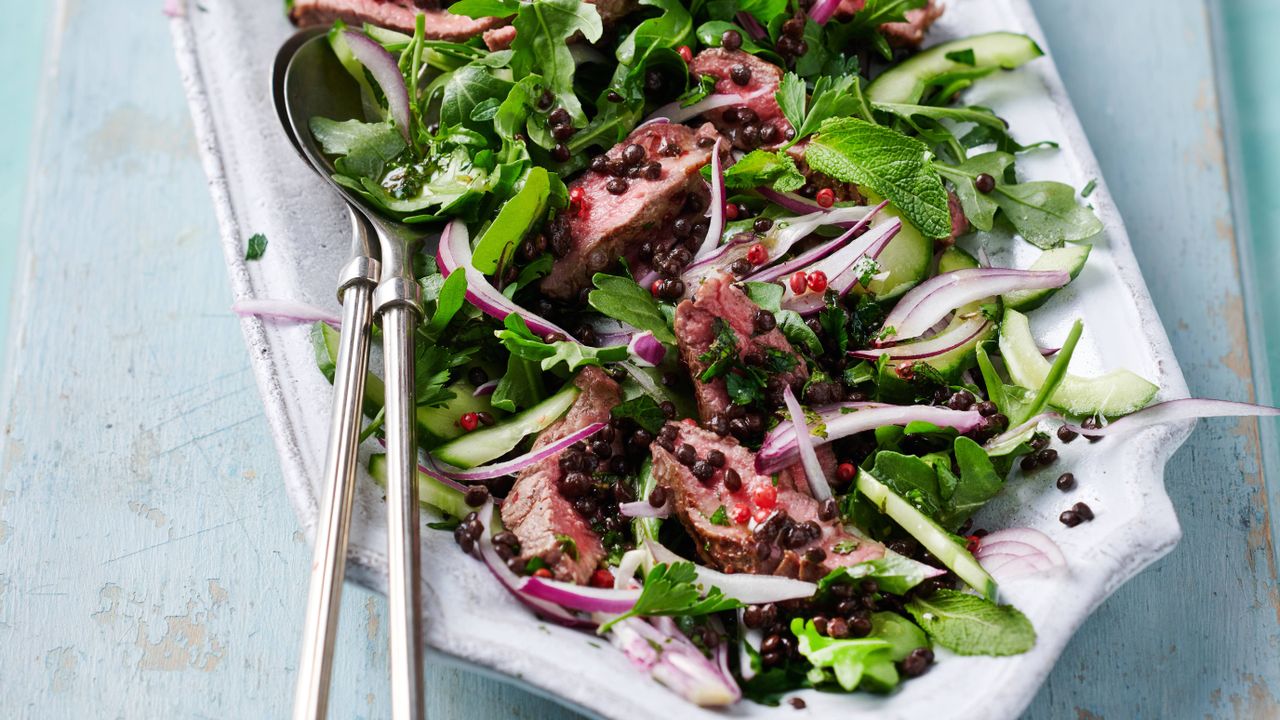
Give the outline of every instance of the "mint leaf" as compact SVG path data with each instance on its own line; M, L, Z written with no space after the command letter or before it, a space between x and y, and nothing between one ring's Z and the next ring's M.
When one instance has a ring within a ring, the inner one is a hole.
M778 192L790 192L798 189L806 183L805 178L799 171L793 159L784 152L771 152L763 150L754 150L726 170L724 176L726 187L733 189L752 189L763 186L770 186Z
M266 236L261 233L256 233L249 238L246 249L245 258L246 261L255 261L260 259L265 252L268 242Z
M929 598L918 598L907 604L906 609L932 639L940 645L960 655L1009 656L1023 653L1034 647L1036 636L1035 631L1029 620L1017 609L1008 605L998 605L980 597L952 590L942 589Z
M592 277L596 288L589 293L588 302L594 309L610 317L640 329L652 332L655 338L663 343L674 344L676 339L652 294L629 277L597 273Z
M719 588L712 587L703 595L698 585L695 567L692 562L679 562L671 564L657 564L649 572L645 579L641 595L630 610L600 626L598 634L604 635L612 625L619 621L630 617L663 616L697 616L739 608L743 604L735 599L726 597Z
M854 118L841 118L826 122L806 148L806 160L811 167L842 182L849 182L864 186L889 200L927 237L940 238L950 235L951 225L947 196L937 170L932 165L932 154L924 143L887 128Z
M647 431L654 434L658 433L666 421L666 416L657 402L647 394L641 394L634 398L623 402L613 408L611 412L613 417L631 419Z

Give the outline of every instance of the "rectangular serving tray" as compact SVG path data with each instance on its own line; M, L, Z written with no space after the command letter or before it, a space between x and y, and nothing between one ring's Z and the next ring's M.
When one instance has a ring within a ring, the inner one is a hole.
M801 692L813 715L853 718L1014 718L1027 706L1077 627L1120 585L1173 548L1181 533L1163 482L1164 465L1193 427L1186 422L1147 429L1124 438L1063 446L1061 460L1051 470L1011 474L1006 490L978 516L980 527L1034 526L1057 540L1069 562L1064 572L1005 583L1000 592L1031 618L1039 637L1031 653L1009 658L964 658L943 653L929 673L888 696ZM276 122L269 89L271 61L278 45L294 31L275 2L227 0L191 8L171 21L175 48L218 218L228 271L235 298L288 298L336 309L335 279L347 246L348 221L338 197L298 159ZM1081 276L1031 317L1042 347L1063 339L1073 318L1083 317L1086 328L1071 369L1081 375L1124 366L1161 385L1160 400L1187 396L1187 388L1137 266L1130 243L1051 58L1043 57L1018 70L985 79L969 92L968 101L991 107L1008 120L1020 141L1056 140L1061 150L1030 152L1018 161L1024 177L1097 185L1088 200L1106 225ZM449 533L423 530L427 645L453 661L525 686L585 713L608 718L792 718L796 710L744 702L727 712L695 708L651 680L601 639L541 622L507 595L480 563L462 555ZM308 535L313 537L332 390L316 366L308 326L244 320L242 327L280 460L284 486ZM385 588L385 521L381 489L364 473L359 479L348 570L354 580L377 590ZM929 43L998 29L1028 33L1043 45L1043 36L1025 0L951 0ZM1067 468L1093 480L1074 497L1096 509L1096 521L1069 530L1055 520L1063 502L1051 479ZM964 239L970 249L983 245L997 265L1026 267L1039 251L1018 239L996 233ZM245 239L257 231L268 235L270 248L259 262L244 262Z

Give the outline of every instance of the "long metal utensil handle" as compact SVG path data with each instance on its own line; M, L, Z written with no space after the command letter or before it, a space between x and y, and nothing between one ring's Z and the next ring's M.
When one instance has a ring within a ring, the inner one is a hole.
M385 424L387 448L388 575L390 669L391 673L391 715L394 720L421 720L424 716L423 682L421 661L420 544L414 374L414 333L419 317L419 288L410 278L387 278L388 268L384 268L384 279L377 291L375 301L381 313L386 385Z
M378 261L365 257L355 257L349 262L340 276L340 295L343 310L339 349L334 378L335 393L324 470L322 506L316 535L293 716L295 720L322 720L326 715L334 642L338 625L355 483L358 439L361 427L362 405L369 353L373 288L379 273Z

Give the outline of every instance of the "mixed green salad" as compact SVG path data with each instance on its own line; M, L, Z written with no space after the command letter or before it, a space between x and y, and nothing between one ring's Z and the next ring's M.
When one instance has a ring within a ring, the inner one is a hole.
M425 303L414 357L421 497L466 554L478 557L513 596L543 618L607 637L643 671L692 702L713 707L747 698L772 704L798 688L884 693L929 670L940 647L956 655L1017 655L1035 646L1033 623L998 597L999 583L1063 571L1069 563L1050 537L1106 512L1078 501L1074 475L1056 470L1059 444L1103 441L1153 424L1209 415L1276 414L1272 409L1216 401L1176 400L1152 404L1160 388L1127 369L1092 378L1069 372L1082 321L1053 349L1036 344L1033 312L1079 275L1103 226L1087 201L1091 189L1023 176L1018 162L1028 154L1057 152L1037 128L1010 128L994 109L966 103L967 88L1036 60L1043 52L1028 36L1002 31L913 48L940 9L924 0L751 0L645 0L605 23L596 5L578 0L458 0L448 12L510 24L504 42L434 40L421 14L414 33L335 23L328 41L364 97L364 118L311 118L310 128L334 163L335 179L389 216L441 237L414 259ZM973 518L1019 472L1063 499L1059 530L979 528ZM991 267L983 248L1028 242L1042 252L1027 269ZM319 366L332 377L339 328L318 322L313 333ZM379 435L384 385L371 375L366 388L367 437Z

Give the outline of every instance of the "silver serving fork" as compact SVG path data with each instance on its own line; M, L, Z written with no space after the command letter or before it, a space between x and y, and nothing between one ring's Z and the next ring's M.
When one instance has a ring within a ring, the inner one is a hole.
M361 101L344 71L326 47L321 30L299 31L283 45L276 56L273 73L273 98L284 130L305 160L345 197L352 220L352 255L338 279L344 322L335 378L335 399L325 469L325 491L317 533L294 712L295 720L325 718L354 490L356 456L371 322L375 313L382 325L386 392L384 417L388 461L387 472L389 628L393 719L406 720L424 717L421 658L420 583L420 546L414 384L414 332L421 315L421 293L412 272L412 255L419 238L411 228L382 218L330 178L332 168L314 143L307 126L310 117L361 117ZM379 247L373 248L370 235L376 235Z

